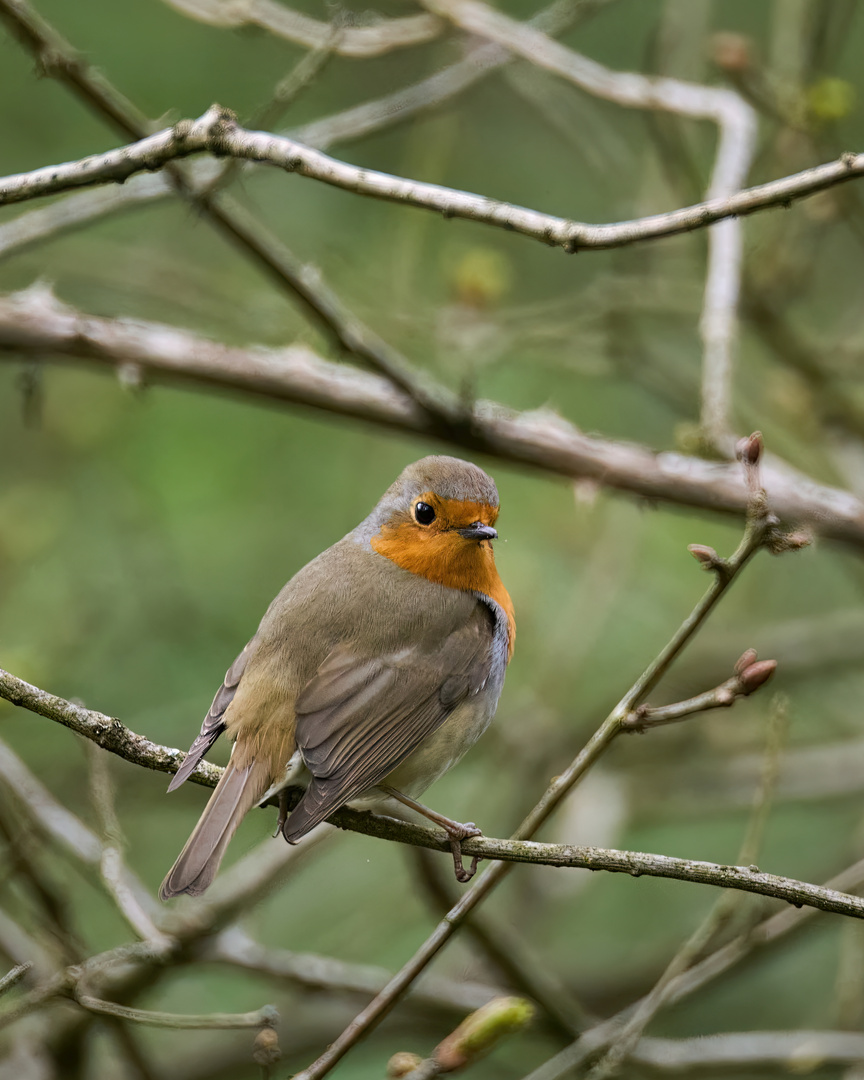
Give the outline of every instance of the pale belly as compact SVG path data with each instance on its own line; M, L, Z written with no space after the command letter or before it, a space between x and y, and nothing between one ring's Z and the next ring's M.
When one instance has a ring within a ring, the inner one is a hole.
M498 695L486 692L481 692L458 707L437 731L430 736L386 777L385 784L416 800L430 786L456 764L481 736L488 726L495 712ZM395 816L404 816L404 807L377 787L372 787L356 796L347 803L351 808L363 810L377 809ZM272 786L261 799L262 803L285 787L295 785L306 788L312 778L299 753L295 753L288 765L284 776Z
M448 718L442 726L428 738L386 778L386 784L413 798L417 798L433 783L453 767L474 744L488 727L493 715L496 702L490 703L483 693L459 706Z

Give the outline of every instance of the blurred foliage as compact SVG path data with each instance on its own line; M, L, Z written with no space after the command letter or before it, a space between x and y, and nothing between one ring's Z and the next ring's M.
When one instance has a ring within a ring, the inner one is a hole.
M27 370L42 404L26 423L18 362L0 364L0 664L36 684L112 715L156 741L188 746L225 670L286 578L360 521L406 462L448 448L313 413L176 390L135 391L65 362ZM366 199L273 170L241 173L237 195L382 335L455 387L523 409L555 409L586 430L672 450L698 417L699 319L706 236L697 234L623 250L567 256L513 235ZM731 521L671 511L480 459L498 481L503 506L497 560L518 612L518 644L495 724L468 758L428 794L432 806L506 836L687 613L707 581L685 551L691 541L730 551L740 531ZM668 116L629 113L520 63L494 74L437 112L330 151L357 164L445 184L588 221L614 221L695 201L707 184L715 132ZM864 614L856 624L864 578L859 555L822 543L794 557L759 556L656 696L668 701L715 684L749 645L781 661L775 685L790 697L790 754L833 746L804 791L780 791L759 862L763 869L820 882L862 854L864 781L834 789L833 770L860 747ZM566 36L567 44L608 65L722 83L710 61L712 33L740 34L776 101L806 101L819 129L815 135L764 108L753 183L786 174L861 146L864 23L854 3L617 0ZM166 199L33 247L0 264L0 290L50 280L61 299L96 314L172 322L232 343L323 342L282 296L187 207ZM764 741L769 692L734 707L618 743L543 837L731 862L744 834L754 781L733 781ZM604 1015L644 993L716 898L709 890L674 882L519 867L488 903L490 913L515 925L591 1011ZM260 31L225 32L184 18L159 0L40 0L39 9L155 121L200 114L214 99L245 116L261 104L303 51ZM816 357L825 381L861 408L861 267L864 209L860 188L849 184L794 207L747 219L747 282ZM248 916L248 927L261 942L398 968L433 925L408 852L352 834L310 853L287 883ZM849 927L824 917L812 929L657 1018L651 1033L688 1036L735 1029L840 1026L840 1002L864 993L860 974L840 976ZM861 439L825 407L823 383L790 365L745 303L736 379L735 428L764 430L768 448L818 479L864 493ZM9 36L0 36L0 169L7 174L104 150L118 139L59 84L34 77L33 62ZM274 997L283 1014L283 1070L305 1063L341 1028L355 1006L279 988L237 971L183 966L142 997L141 1006L194 1012L254 1009ZM190 786L167 798L164 779L111 759L130 864L155 888L196 819L207 793ZM288 128L404 86L458 58L459 46L448 38L368 61L334 59L290 109ZM84 752L70 732L0 702L1 733L69 808L91 822ZM66 898L76 933L92 952L123 942L128 932L86 879L44 851L44 871ZM334 1073L346 1080L378 1080L395 1049L427 1054L449 1029L434 1017L422 1028L394 1019ZM518 1078L561 1046L539 1026L471 1070L475 1077ZM141 1031L137 1037L158 1062L252 1043L247 1034ZM439 972L492 981L485 959L462 937L435 963ZM272 830L271 813L251 814L229 851L229 863ZM0 903L27 923L26 889L4 873ZM111 1042L100 1029L90 1076L118 1075ZM509 0L507 11L528 18L528 0ZM384 15L408 10L395 0L377 5ZM304 0L302 10L326 18L323 7Z

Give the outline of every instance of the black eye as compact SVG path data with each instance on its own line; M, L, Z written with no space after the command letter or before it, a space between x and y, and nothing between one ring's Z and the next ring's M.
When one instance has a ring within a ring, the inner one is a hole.
M420 525L430 525L435 519L436 515L434 509L429 505L421 501L415 504L414 510L415 518Z

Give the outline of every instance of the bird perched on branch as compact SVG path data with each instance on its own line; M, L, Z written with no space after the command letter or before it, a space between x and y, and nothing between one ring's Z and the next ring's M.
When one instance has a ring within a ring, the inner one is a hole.
M229 669L198 735L168 789L173 790L187 778L223 731L233 743L232 756L198 823L159 891L163 900L181 894L200 895L212 883L232 834L249 809L277 795L281 797L278 831L292 844L343 805L387 810L403 803L443 827L450 839L457 879L465 882L474 873L462 867L460 840L481 833L472 823L460 824L417 803L415 798L454 764L485 730L495 711L516 636L512 604L497 572L490 542L497 537L498 493L493 480L476 465L454 458L432 455L407 467L363 523L296 573L271 604L256 633ZM283 790L290 785L305 786L304 795L289 817Z

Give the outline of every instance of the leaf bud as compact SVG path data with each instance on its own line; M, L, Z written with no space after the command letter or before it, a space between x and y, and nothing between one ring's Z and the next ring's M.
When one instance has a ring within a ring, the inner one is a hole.
M433 1055L442 1072L452 1072L467 1066L485 1055L500 1039L525 1027L533 1017L535 1008L527 1001L517 997L504 997L495 999L468 1016L457 1029L444 1039L435 1050Z
M387 1063L387 1076L388 1080L398 1080L403 1077L408 1075L416 1069L422 1064L422 1059L416 1054L409 1052L404 1051L393 1054Z
M752 467L758 465L761 457L764 446L762 432L756 431L748 437L740 439L736 446L736 454L739 460Z
M734 665L734 672L739 675L747 668L757 661L758 657L757 651L749 647L741 656Z
M764 660L752 664L738 674L743 694L750 694L770 679L777 667L777 660Z
M711 58L717 67L731 73L738 73L748 71L753 66L752 41L747 35L731 32L716 32L710 40Z
M281 1051L277 1032L272 1026L265 1026L258 1031L253 1044L253 1061L260 1066L271 1066L281 1059Z
M688 545L688 550L693 557L706 569L711 569L717 565L719 561L719 557L714 549L708 545L696 544Z

